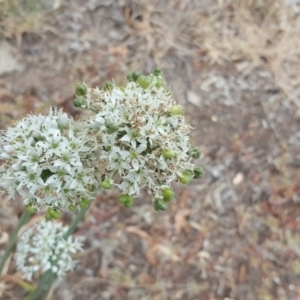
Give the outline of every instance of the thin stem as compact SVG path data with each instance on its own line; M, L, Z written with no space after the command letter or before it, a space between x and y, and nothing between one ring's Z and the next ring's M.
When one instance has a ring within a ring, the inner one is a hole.
M30 217L31 213L29 212L25 209L17 225L12 234L6 247L5 252L0 263L0 276L2 276L3 269L7 260L8 259L17 240L19 231L22 226L26 223Z
M32 292L29 295L26 299L27 300L34 300L42 294L47 295L50 289L55 278L55 276L51 269L45 272L38 285L36 289Z
M55 274L53 273L51 269L47 271L46 271L42 277L37 287L26 299L27 300L36 300L41 294L42 292L46 297L50 289L55 278ZM92 201L91 200L87 207L81 210L77 215L70 225L68 229L64 235L64 238L67 239L74 231L86 212L89 208Z
M64 238L67 239L74 231L79 223L82 219L84 215L89 208L91 204L92 201L91 200L87 207L81 210L77 215L70 225L67 231L64 235Z

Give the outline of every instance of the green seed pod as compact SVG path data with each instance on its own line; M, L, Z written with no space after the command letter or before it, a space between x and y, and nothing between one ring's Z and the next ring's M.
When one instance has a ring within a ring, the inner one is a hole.
M132 74L128 74L130 75L127 75L127 79L130 83L131 82L133 81Z
M176 154L173 150L167 149L163 149L162 152L163 157L166 159L170 159L175 157L176 155Z
M88 205L88 203L82 201L78 203L80 204L79 205L81 209L83 209L87 207Z
M147 89L151 84L152 82L152 78L151 76L147 76L141 75L137 78L137 82L143 89Z
M106 190L108 190L112 188L113 186L113 185L110 181L109 179L105 179L101 184L101 187Z
M45 219L47 221L53 220L52 219L52 217L47 213L46 212Z
M166 211L167 209L167 204L163 201L159 199L156 199L154 203L154 210L157 211Z
M58 219L60 217L60 213L56 210L52 208L49 208L47 213L50 217L51 216L52 219Z
M68 207L70 211L76 211L77 208L76 205L69 205L69 207Z
M128 208L132 207L133 203L133 197L131 195L125 194L121 194L123 195L120 195L119 199L118 199L120 203L124 205L124 206Z
M112 81L106 81L103 85L102 89L105 91L112 90L114 85Z
M164 202L168 202L172 199L174 195L174 191L172 189L168 188L164 188L162 191L163 200Z
M158 88L162 87L163 85L163 81L159 76L157 79L156 77L156 82L155 86Z
M77 97L73 102L73 105L76 107L82 107L85 103L85 98L82 96Z
M179 106L179 105L176 105L172 106L170 110L170 114L174 116L177 115L181 115L183 114L183 110L182 107Z
M105 120L105 125L107 129L107 133L110 134L111 134L118 131L119 130L119 126L107 120Z
M183 176L179 178L179 181L183 184L188 184L192 179L191 174L190 176L190 172L186 171L184 171L183 174Z
M131 75L133 81L136 82L137 80L141 75L140 73L135 71L135 73L134 71Z
M204 168L200 166L196 166L195 168L194 166L193 174L194 172L193 177L194 179L198 179L202 177L202 176L205 172Z
M117 132L119 130L119 126L117 125L112 125L107 128L107 133L110 134Z
M26 211L28 211L29 213L33 213L32 214L37 212L37 209L33 207L29 204L30 205L26 205L25 207Z
M76 89L76 95L81 96L85 96L87 93L87 87L83 84L79 84L81 83L77 84Z
M82 199L79 203L80 208L84 209L84 208L88 207L90 201L86 198L82 198Z
M156 67L153 72L154 77L155 76L159 76L163 74L162 69L160 67Z
M192 147L188 152L187 154L195 159L196 159L200 158L201 154L201 152L199 148L197 147Z

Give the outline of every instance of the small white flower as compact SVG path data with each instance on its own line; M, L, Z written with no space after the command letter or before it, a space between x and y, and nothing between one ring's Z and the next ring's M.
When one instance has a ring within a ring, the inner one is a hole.
M95 138L86 134L87 126L82 123L79 124L62 112L51 108L48 115L30 115L18 122L14 127L10 127L0 135L0 159L4 161L0 175L0 190L7 192L11 198L18 192L24 199L24 204L29 205L34 208L39 209L43 207L53 207L60 210L68 207L70 204L75 205L80 203L82 197L93 199L95 197L99 189L101 182L99 179L100 173L97 169L96 157L94 156Z
M107 90L89 88L85 97L86 107L97 113L87 121L90 128L89 135L97 137L100 161L106 162L105 178L112 178L116 173L121 177L121 181L117 185L125 195L138 196L143 187L155 197L161 197L162 186L169 186L171 182L179 178L183 172L188 170L192 174L194 166L188 153L191 147L190 138L190 127L184 115L171 113L175 105L178 111L180 107L165 88L152 84L144 90L137 82L129 82L126 86L119 88L114 84ZM107 131L107 124L113 124L119 128L110 135ZM172 151L170 158L166 158L163 154L164 148ZM157 79L153 76L153 82Z
M71 255L79 251L82 251L82 246L80 241L78 238L68 237L66 240L63 236L67 229L59 223L42 221L42 222L36 224L24 232L20 238L17 245L15 257L17 268L24 276L27 280L31 280L33 275L37 275L51 269L55 273L60 277L64 276L66 272L73 269L76 264Z

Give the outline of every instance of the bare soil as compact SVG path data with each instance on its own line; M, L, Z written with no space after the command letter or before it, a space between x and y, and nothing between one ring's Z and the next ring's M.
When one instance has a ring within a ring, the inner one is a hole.
M75 117L81 114L72 104L76 83L84 81L91 86L99 85L111 78L118 83L125 82L127 74L135 70L147 73L157 65L163 66L166 81L178 102L184 105L186 114L192 121L194 142L204 152L199 162L207 169L204 177L184 188L175 186L177 196L166 212L158 213L153 210L150 197L145 194L135 201L134 208L127 210L117 203L118 191L99 195L76 234L85 236L84 252L79 255L76 270L63 279L56 279L49 298L57 300L97 299L164 300L171 299L202 300L300 300L300 131L299 70L298 39L300 35L299 16L300 7L295 1L250 1L121 1L106 0L68 1L11 1L4 0L0 5L0 48L5 50L6 63L0 62L0 124L2 128L30 112L47 111L50 105L57 105ZM1 249L4 249L8 234L12 231L22 210L20 198L9 202L3 195L0 202ZM27 291L12 261L0 284L0 299L25 299ZM69 222L72 216L66 213L62 221Z

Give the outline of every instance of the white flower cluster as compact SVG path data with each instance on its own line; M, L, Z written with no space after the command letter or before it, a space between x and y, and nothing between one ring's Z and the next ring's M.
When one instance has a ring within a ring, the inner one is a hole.
M37 275L41 272L45 272L49 270L61 277L65 275L66 272L73 269L76 263L70 255L82 250L81 243L79 240L71 236L66 239L63 237L68 227L63 227L61 223L43 221L36 224L23 233L19 239L17 246L15 257L17 269L22 272L27 280L31 280L32 276Z
M123 194L118 201L129 207L132 203L132 199L140 194L140 190L144 188L153 196L156 202L156 210L164 210L167 206L162 202L167 202L173 197L173 192L170 187L171 181L178 180L184 183L188 183L194 175L195 165L191 163L192 147L190 140L190 127L181 107L176 103L167 89L163 87L160 74L148 76L137 75L135 80L129 82L124 87L118 87L112 82L107 83L101 88L88 88L83 84L81 96L75 100L78 106L92 110L96 114L88 120L90 131L90 136L96 136L100 154L99 158L106 167L105 176L103 183L104 188L109 188L115 185L119 187ZM117 173L122 180L114 180ZM204 170L198 168L198 173ZM198 151L197 158L201 155Z
M91 155L95 144L90 136L88 140L86 134L86 130L82 124L76 122L65 114L55 109L51 109L48 115L30 115L23 119L17 122L15 126L7 128L0 137L0 160L5 160L0 169L0 189L7 192L12 197L17 191L24 199L24 203L28 208L35 209L39 209L44 206L54 208L59 210L70 206L74 206L84 199L92 199L96 194L99 188L99 180L97 171Z

